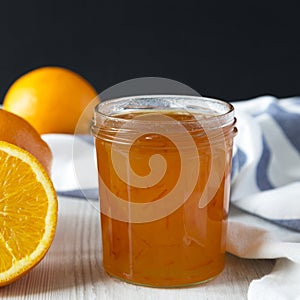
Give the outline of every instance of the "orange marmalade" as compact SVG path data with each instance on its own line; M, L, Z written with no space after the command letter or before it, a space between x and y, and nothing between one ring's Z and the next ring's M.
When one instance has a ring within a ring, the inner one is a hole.
M101 105L111 105L115 100L100 104L96 110L93 131L95 137L99 178L103 256L103 268L111 275L132 283L160 287L175 287L196 284L213 278L223 270L225 261L225 248L230 182L232 142L235 131L233 114L227 121L210 122L215 116L229 114L216 111L199 112L193 108L192 112L181 108L147 109L143 106L133 110L131 102L130 108L110 115L101 112Z

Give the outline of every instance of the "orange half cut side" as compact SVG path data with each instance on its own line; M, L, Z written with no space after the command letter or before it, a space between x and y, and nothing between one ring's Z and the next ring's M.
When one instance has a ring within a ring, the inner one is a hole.
M0 286L8 284L14 281L26 273L42 260L50 246L54 238L56 228L58 207L56 193L52 183L44 168L35 157L28 152L16 146L6 142L0 141Z

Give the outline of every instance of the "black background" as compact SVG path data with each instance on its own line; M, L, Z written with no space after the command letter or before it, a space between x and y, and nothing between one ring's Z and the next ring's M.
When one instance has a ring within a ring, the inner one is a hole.
M250 98L261 95L269 94L279 97L286 97L300 94L299 70L300 64L300 15L297 1L214 1L163 1L157 2L144 0L136 1L42 1L2 1L0 5L0 104L9 86L18 77L32 69L47 65L56 65L69 68L79 73L92 83L99 93L116 83L132 78L148 76L168 77L187 84L203 95L220 98L231 101Z

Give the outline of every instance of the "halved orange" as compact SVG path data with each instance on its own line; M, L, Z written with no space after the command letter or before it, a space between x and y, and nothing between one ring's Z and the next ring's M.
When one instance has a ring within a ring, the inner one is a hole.
M28 152L12 144L0 140L0 286L8 284L19 278L26 273L42 260L53 240L56 228L58 207L57 202L57 197L52 183L44 168L36 158Z

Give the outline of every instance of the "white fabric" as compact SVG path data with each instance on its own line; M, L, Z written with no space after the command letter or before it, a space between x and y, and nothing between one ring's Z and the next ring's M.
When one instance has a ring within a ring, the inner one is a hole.
M248 300L267 300L271 299L278 300L293 300L300 299L300 233L276 225L257 217L244 212L234 207L231 207L228 227L227 246L227 251L240 257L254 259L279 258L272 272L260 279L252 281L249 287L248 296Z

